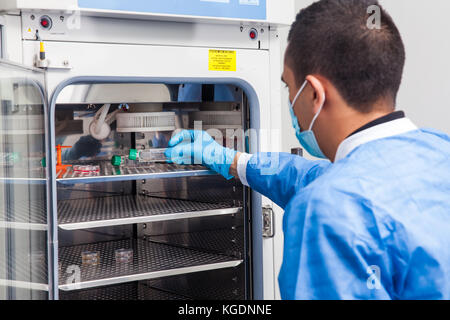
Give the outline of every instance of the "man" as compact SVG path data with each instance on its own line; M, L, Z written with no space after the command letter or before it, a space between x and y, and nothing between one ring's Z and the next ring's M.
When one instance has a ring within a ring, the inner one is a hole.
M290 31L283 78L289 89L293 122L297 137L305 149L314 156L332 161L310 161L288 154L279 154L279 163L275 175L262 175L263 169L271 166L271 157L266 154L247 155L221 147L208 134L197 131L183 131L170 141L167 156L177 163L188 163L194 156L227 178L239 177L242 182L271 199L285 210L283 228L285 237L283 265L278 279L283 299L450 299L450 137L434 130L418 129L401 111L395 112L396 97L401 81L405 58L405 51L400 34L390 16L381 8L381 28L369 29L367 7L379 4L374 0L322 0L301 11Z

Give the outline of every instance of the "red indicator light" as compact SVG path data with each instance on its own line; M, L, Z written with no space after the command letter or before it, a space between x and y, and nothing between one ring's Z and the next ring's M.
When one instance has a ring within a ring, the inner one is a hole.
M258 33L255 29L251 29L249 33L249 36L251 40L253 40L257 39L258 35Z
M52 19L51 21L50 17L46 16L42 16L40 19L40 23L42 28L46 29L50 29L52 26Z

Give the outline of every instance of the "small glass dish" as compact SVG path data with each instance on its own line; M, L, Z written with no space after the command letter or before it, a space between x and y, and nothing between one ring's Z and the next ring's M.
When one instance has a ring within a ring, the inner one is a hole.
M100 262L100 253L97 251L85 251L81 253L82 260L82 264L85 265L90 265L95 266L99 264Z
M127 249L121 248L123 249L119 249L115 250L115 257L116 263L128 263L132 261L133 259L133 250L131 249Z

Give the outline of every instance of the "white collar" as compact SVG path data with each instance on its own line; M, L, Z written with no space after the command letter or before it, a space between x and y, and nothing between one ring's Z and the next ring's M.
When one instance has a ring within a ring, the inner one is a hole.
M357 133L349 137L342 142L339 147L336 154L335 161L336 162L344 158L357 147L364 144L372 141L389 137L402 134L411 131L417 130L418 128L410 119L406 118L402 118L377 125Z

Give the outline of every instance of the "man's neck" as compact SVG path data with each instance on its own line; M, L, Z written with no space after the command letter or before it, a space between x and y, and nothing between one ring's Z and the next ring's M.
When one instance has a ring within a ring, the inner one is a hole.
M392 110L388 110L384 109L384 111L375 111L365 114L354 112L357 114L349 115L345 120L340 122L340 124L336 124L336 134L331 139L332 153L329 159L335 159L336 153L339 146L345 139L364 126L368 124L393 112Z

